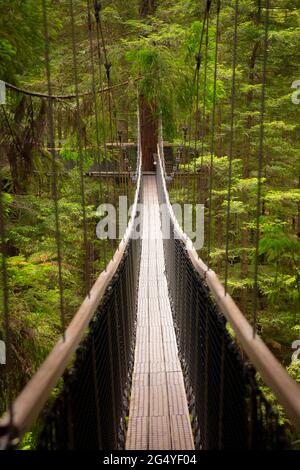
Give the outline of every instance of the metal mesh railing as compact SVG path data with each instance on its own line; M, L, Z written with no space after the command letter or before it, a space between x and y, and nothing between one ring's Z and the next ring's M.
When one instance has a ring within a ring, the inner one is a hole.
M288 447L285 432L271 406L260 390L255 377L256 372L248 363L242 360L239 347L227 330L225 317L221 314L211 295L209 288L194 267L185 244L177 233L174 221L170 216L171 237L164 240L164 251L169 291L177 334L179 350L184 371L196 442L197 449L280 449ZM160 203L168 204L162 165L157 164L157 183Z
M63 449L89 450L102 449L116 449L123 444L125 425L130 389L131 372L133 365L133 351L135 327L136 303L136 289L138 278L138 270L140 255L140 240L130 240L122 261L89 327L89 331L77 351L73 366L64 375L62 388L51 407L45 415L43 429L39 438L38 447L42 449L58 450Z
M140 137L138 131L137 168L135 176L136 189L129 222L124 235L114 256L94 284L62 337L57 343L38 370L13 403L11 408L0 421L0 449L16 448L26 433L32 431L31 447L35 449L54 450L72 449L81 450L116 449L124 447L131 385L131 378L134 360L135 330L137 302L137 293L141 246L141 240L132 237L141 193L141 157Z

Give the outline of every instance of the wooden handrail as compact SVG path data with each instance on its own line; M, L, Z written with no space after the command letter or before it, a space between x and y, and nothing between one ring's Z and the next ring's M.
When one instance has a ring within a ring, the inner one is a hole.
M141 185L141 156L138 159L138 174L136 194L130 219L124 236L120 244L112 259L108 265L106 271L102 272L90 291L90 295L86 297L84 301L65 332L65 340L60 339L36 373L28 383L12 405L12 419L14 444L18 442L31 427L39 415L41 410L45 405L51 393L70 362L73 354L80 343L91 320L105 292L113 277L116 273L124 254L130 239L134 226L134 222L137 212L137 208ZM0 428L9 430L11 422L11 417L8 411L0 421ZM7 434L0 438L0 448L5 448L7 444Z
M176 218L169 199L163 167L161 151L160 145L158 145L158 154L159 170L162 175L163 190L170 217L174 225L177 236L184 244L191 262L202 279L205 279L211 291L220 310L232 327L237 338L241 346L260 375L267 386L272 390L278 401L282 405L291 421L295 426L300 433L300 387L288 374L263 341L257 334L254 336L252 327L229 294L225 294L225 290L215 272L207 267L205 263L199 257L194 247L192 242L183 231Z

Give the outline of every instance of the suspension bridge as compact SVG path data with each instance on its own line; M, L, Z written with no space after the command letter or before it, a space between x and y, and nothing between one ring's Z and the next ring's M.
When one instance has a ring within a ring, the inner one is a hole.
M163 136L160 130L155 151L147 156L138 115L135 168L107 169L100 167L87 173L79 161L82 197L84 245L88 251L85 209L84 185L88 185L87 174L99 179L110 179L121 184L134 186L133 208L126 231L112 258L91 287L86 265L86 298L67 327L63 305L62 255L60 249L60 231L58 181L63 176L58 173L56 163L59 157L55 119L59 114L55 108L64 100L75 100L78 150L82 155L85 145L81 138L80 101L85 95L79 93L73 11L71 2L75 95L53 96L51 85L47 12L44 4L46 50L45 55L48 89L47 94L36 93L7 85L10 92L46 102L48 126L47 144L52 156L52 183L56 228L59 289L61 297L62 337L18 397L13 400L10 394L8 410L0 422L0 442L3 449L15 448L29 430L38 427L36 448L47 450L75 449L80 450L105 449L171 449L178 450L207 449L287 449L290 445L286 431L272 405L261 391L258 374L283 407L294 426L300 431L300 389L257 334L255 323L250 324L219 280L217 274L204 263L177 221L169 198L169 188L175 177L181 181L186 173L175 166L171 176L166 171ZM1 196L1 227L5 320L8 358L7 383L9 388L10 323L8 277L5 246L5 215ZM90 95L95 108L96 152L100 157L100 137L98 133L98 95L107 94L108 108L112 107L110 71L103 42L104 62L108 84L105 89L97 90L95 83L95 65L92 58L92 82ZM98 9L92 26L91 6L88 1L89 34L92 48L92 31L95 26L98 39L104 41ZM162 236L159 206L166 205L168 220L171 228L169 239ZM263 154L264 107L262 103L259 165ZM138 218L139 203L143 203L140 225L141 238L133 236ZM19 143L4 105L3 110L14 142ZM262 100L264 104L267 56L265 53L262 86ZM235 81L233 77L231 135L233 140ZM199 72L201 60L199 55L196 59L195 80L199 92ZM199 53L204 39L210 5L208 1ZM268 8L267 4L265 27L265 50L268 38ZM236 67L236 35L233 47L233 73ZM216 95L216 69L213 88ZM235 33L237 25L237 7L235 13ZM149 157L154 169L149 172ZM258 197L258 211L262 201ZM215 43L218 48L218 30ZM216 119L213 111L212 126Z

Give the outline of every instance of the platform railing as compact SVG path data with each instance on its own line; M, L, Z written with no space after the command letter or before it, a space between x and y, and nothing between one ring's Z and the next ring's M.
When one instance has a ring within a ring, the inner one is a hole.
M157 183L159 194L159 202L167 205L171 229L171 238L164 240L164 252L169 289L183 367L185 372L187 390L189 395L191 412L194 416L193 423L197 448L207 449L216 448L261 448L273 449L289 446L285 430L280 424L278 416L261 391L256 378L257 371L264 382L272 391L294 425L300 432L300 387L288 374L258 335L253 333L253 329L232 298L225 290L214 271L208 268L198 255L191 241L183 231L176 218L169 197L163 163L163 144L161 139L158 146ZM227 331L227 321L234 331L234 337ZM242 359L240 350L249 361Z
M97 449L116 448L122 445L123 433L125 424L124 419L129 394L131 369L133 362L132 351L134 344L137 287L140 255L140 240L133 239L132 234L141 192L141 147L139 137L135 198L127 228L118 248L106 269L98 278L65 332L65 337L59 340L44 362L14 402L11 410L0 420L0 447L4 449L16 446L27 432L32 429L39 417L39 431L35 438L36 448L51 449Z

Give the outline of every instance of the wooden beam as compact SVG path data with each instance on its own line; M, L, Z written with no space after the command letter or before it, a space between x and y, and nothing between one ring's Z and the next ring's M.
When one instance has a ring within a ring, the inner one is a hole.
M6 82L4 82L7 88L22 94L34 97L50 99L55 100L71 100L76 98L77 96L76 94L62 95L50 95L43 93L29 90L21 88ZM119 84L114 85L110 87L103 88L96 91L99 94L105 93L112 90L129 85L130 83L134 83L140 81L142 77L131 79ZM78 97L90 96L93 92L83 92L78 94Z

